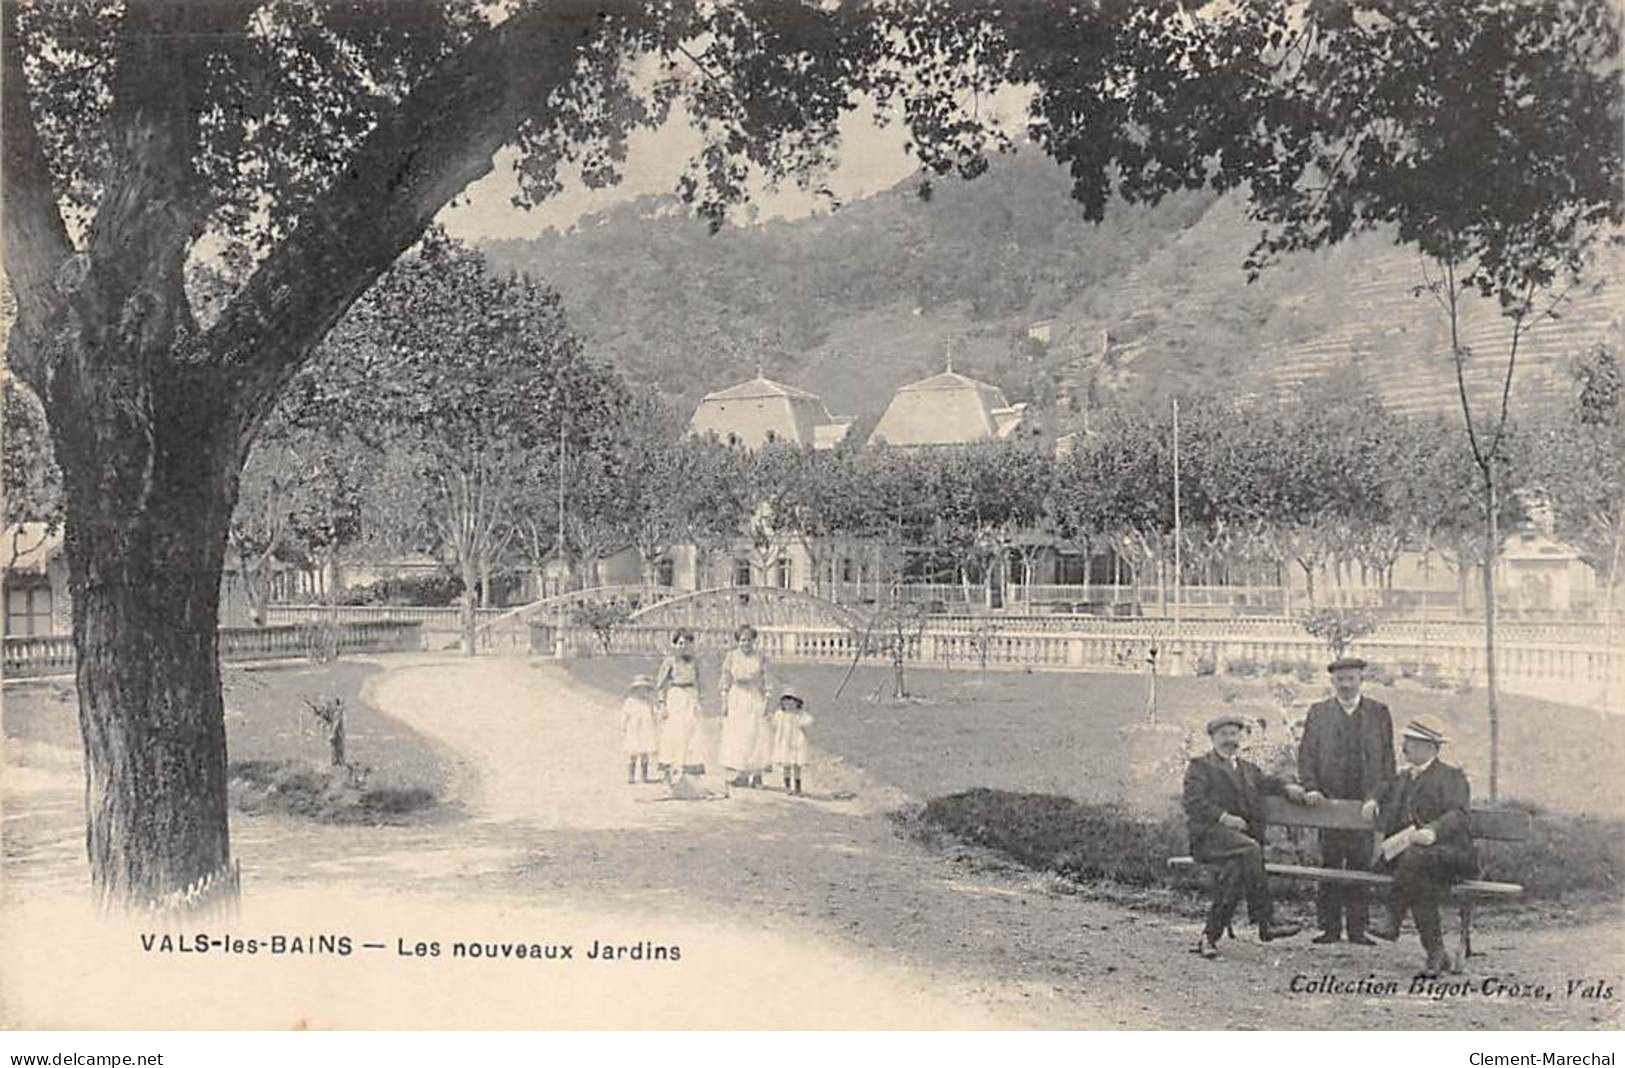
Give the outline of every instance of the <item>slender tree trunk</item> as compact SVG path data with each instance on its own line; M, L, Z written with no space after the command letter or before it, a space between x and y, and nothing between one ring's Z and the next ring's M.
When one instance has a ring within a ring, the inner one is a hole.
M1493 466L1483 468L1486 505L1486 544L1484 556L1483 583L1485 630L1485 664L1488 718L1490 735L1489 798L1492 802L1498 799L1499 773L1499 717L1495 652L1496 603L1495 592L1495 568L1500 546L1497 489Z
M477 654L476 615L475 611L478 570L473 559L465 558L462 565L463 590L461 600L461 623L465 656L472 657Z
M251 626L263 627L267 620L270 595L269 554L262 555L256 563L251 563L247 553L238 553L239 569L245 598L248 604Z
M1610 656L1614 646L1614 596L1619 574L1622 544L1625 539L1625 508L1622 508L1616 520L1612 555L1604 595L1604 641L1603 645L1605 658ZM1613 664L1610 659L1605 659L1603 665L1603 676L1601 702L1604 714L1610 712L1611 683Z

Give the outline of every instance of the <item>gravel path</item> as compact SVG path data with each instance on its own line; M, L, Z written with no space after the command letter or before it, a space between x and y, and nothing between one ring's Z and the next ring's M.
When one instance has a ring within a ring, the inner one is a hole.
M450 785L468 819L410 828L337 828L237 816L234 839L249 891L243 925L350 931L391 944L388 954L291 962L273 973L254 961L134 958L175 985L207 975L186 1016L249 1025L884 1027L1243 1028L1618 1028L1625 943L1620 926L1482 933L1465 992L1432 996L1407 992L1419 951L1411 934L1398 948L1312 947L1305 937L1264 946L1244 935L1214 964L1189 956L1195 924L1061 892L1060 885L962 848L932 850L901 837L887 815L909 799L827 755L807 781L813 797L737 789L729 800L667 801L662 786L626 786L607 700L550 665L521 660L450 660L398 666L373 678L367 700L455 752ZM44 890L61 888L63 795L37 782L7 814L7 872L21 873L0 939L22 938L10 961L52 953L41 931L61 931ZM595 941L681 945L682 963L400 960L395 938L416 942L471 940L571 941L579 959ZM0 981L0 1018L72 1022L98 985L58 964L39 973L26 990ZM175 1000L160 982L96 1005L97 1019L152 1020ZM1347 982L1370 978L1399 983L1397 995L1293 992L1327 974ZM220 994L221 982L275 980L252 1006ZM1491 980L1544 984L1553 996L1486 996ZM1569 979L1610 983L1610 999L1568 996Z

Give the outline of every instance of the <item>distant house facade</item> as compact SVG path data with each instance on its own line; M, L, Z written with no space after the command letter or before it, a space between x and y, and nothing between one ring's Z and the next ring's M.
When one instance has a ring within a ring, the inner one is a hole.
M726 443L753 450L774 443L825 449L833 448L843 440L853 421L832 416L821 398L815 394L759 376L752 380L706 395L696 409L689 426L689 433L698 436L713 434Z
M867 441L873 446L918 447L968 444L1017 438L1032 428L1025 404L1010 404L1000 388L952 371L951 367L946 371L898 388Z
M5 527L0 552L3 581L0 585L4 611L4 636L11 639L71 634L73 613L62 527L36 522L25 522ZM229 563L223 568L220 598L220 626L246 626L249 620L248 602L236 569Z
M6 637L33 637L68 633L71 627L71 604L68 593L67 563L63 550L63 536L60 526L54 529L45 523L27 522L6 527L0 558L4 565L4 633Z

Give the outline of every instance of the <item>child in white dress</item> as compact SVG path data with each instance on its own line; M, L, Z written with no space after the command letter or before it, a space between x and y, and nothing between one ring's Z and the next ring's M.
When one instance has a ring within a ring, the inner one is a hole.
M782 766L785 791L798 795L802 794L802 767L807 762L808 744L806 729L814 720L804 709L805 702L796 691L785 689L779 699L779 708L773 713L772 736L772 763Z
M654 698L653 680L648 675L638 675L631 680L628 692L620 708L620 728L623 752L628 760L627 783L636 783L638 766L641 761L642 781L650 783L649 766L651 756L658 747L658 731Z

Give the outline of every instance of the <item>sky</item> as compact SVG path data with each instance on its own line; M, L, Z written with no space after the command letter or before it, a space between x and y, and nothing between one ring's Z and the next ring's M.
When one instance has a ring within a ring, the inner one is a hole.
M644 195L673 193L687 161L700 146L700 138L677 107L669 121L660 128L635 131L628 139L628 156L620 184L606 189L587 189L575 175L566 175L562 192L529 211L513 206L511 199L517 190L512 151L499 153L492 173L474 185L436 217L453 235L469 241L533 237L551 228L566 230L584 215L605 210L615 204ZM843 204L886 190L916 171L916 164L903 147L908 135L898 123L876 127L872 109L864 108L847 113L840 123L839 163L826 183ZM756 222L802 217L827 207L829 202L788 182L776 192L758 189L750 201L758 210ZM1019 129L1025 96L1016 91L994 101L1000 117L1010 129Z

